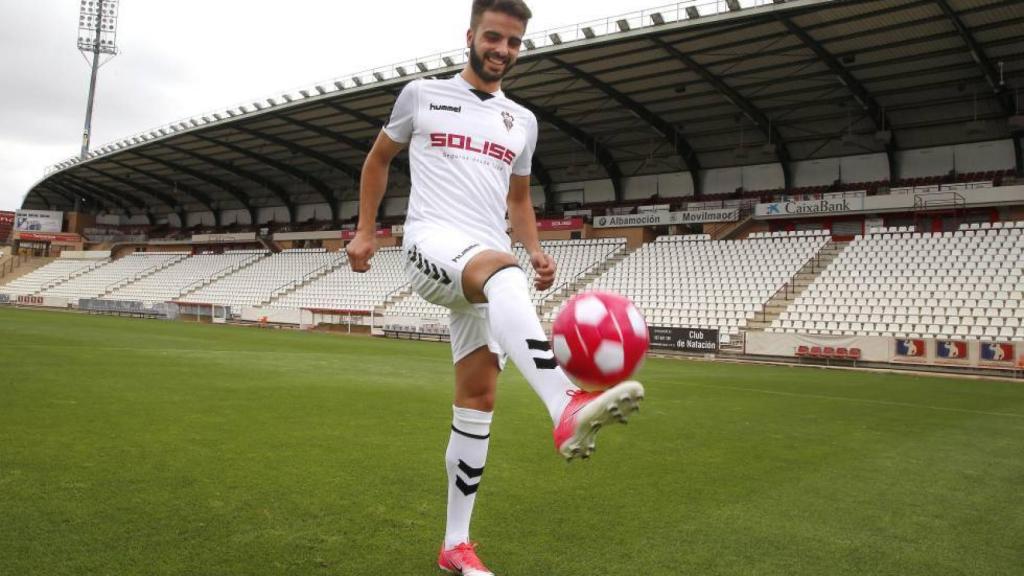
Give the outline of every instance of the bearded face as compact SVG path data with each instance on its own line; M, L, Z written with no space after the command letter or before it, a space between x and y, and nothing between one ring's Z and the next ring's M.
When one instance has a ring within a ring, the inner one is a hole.
M488 82L497 82L504 78L516 63L516 59L509 54L502 55L499 51L493 50L487 50L487 48L479 46L479 42L475 41L470 49L470 64L474 72L482 79Z

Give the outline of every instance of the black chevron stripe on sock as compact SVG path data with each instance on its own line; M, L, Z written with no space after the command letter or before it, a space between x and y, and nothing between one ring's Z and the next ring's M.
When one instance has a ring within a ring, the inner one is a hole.
M553 357L548 359L540 358L534 358L535 364L538 369L554 369L558 367L557 360Z
M471 485L464 482L461 477L457 477L455 483L457 488L466 496L470 496L474 494L478 491L479 487L479 483Z
M538 340L528 339L526 340L528 347L528 349L532 350L547 351L551 351L551 344L546 340Z
M441 282L445 285L448 285L452 283L451 279L443 269L441 271L442 278Z
M464 461L460 459L458 465L459 470L463 472L467 477L471 479L478 478L482 475L484 471L484 467L476 468L470 466Z
M436 281L440 279L440 273L436 265L437 264L430 264L430 268L432 271L431 278Z

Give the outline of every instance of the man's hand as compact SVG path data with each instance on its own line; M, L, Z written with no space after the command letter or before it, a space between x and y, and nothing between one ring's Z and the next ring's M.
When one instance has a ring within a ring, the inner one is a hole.
M536 277L534 282L535 288L539 291L545 291L551 287L555 279L556 265L553 257L541 251L531 254L531 264L536 272Z
M346 252L348 256L351 269L355 272L361 273L366 272L370 269L370 260L374 255L377 250L377 245L375 236L358 233L346 247Z

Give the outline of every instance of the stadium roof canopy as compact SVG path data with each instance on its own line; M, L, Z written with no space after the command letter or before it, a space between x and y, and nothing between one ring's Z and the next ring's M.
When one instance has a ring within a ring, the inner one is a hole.
M892 153L896 150L1007 138L1014 132L1008 121L1016 112L1015 92L1024 84L1024 3L1014 0L758 0L758 5L730 0L712 5L682 4L532 36L504 85L506 94L536 113L541 127L533 181L550 193L554 184L609 178L620 195L624 177L780 162L787 180L792 161L870 153ZM413 61L168 125L100 148L82 162L72 160L53 167L26 195L24 207L69 209L78 197L89 210L153 214L247 209L254 218L258 207L327 203L337 217L340 201L354 199L361 163L404 84L419 77L448 77L460 70L466 56L460 51L433 60ZM408 195L408 165L400 160L393 171L390 196Z

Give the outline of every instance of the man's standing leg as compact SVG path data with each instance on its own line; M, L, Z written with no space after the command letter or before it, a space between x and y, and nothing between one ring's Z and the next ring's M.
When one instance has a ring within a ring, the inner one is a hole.
M445 538L439 561L440 568L458 573L483 576L490 573L476 555L469 538L469 530L476 497L482 481L486 462L499 366L497 357L484 345L458 361L455 368L456 378L455 401L451 434L445 456L448 481L448 494Z

